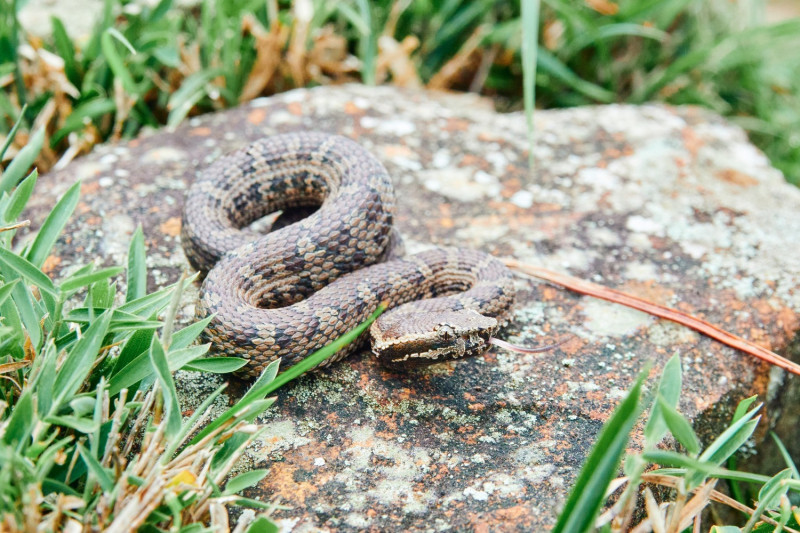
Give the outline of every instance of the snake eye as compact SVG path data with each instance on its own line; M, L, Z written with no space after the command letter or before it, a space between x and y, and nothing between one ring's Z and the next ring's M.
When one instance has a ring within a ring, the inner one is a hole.
M439 324L436 328L437 333L442 340L447 341L451 340L455 337L455 333L453 329L449 326L444 324Z

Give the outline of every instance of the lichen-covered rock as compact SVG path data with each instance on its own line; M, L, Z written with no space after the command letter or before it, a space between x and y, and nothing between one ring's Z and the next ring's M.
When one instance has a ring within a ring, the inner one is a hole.
M131 231L141 222L149 248L152 286L172 282L187 265L179 244L180 208L186 186L202 165L263 135L299 129L316 129L350 136L378 156L393 176L398 193L398 223L411 252L434 243L478 248L586 278L692 313L776 350L785 347L798 327L800 304L800 190L790 187L736 127L695 108L612 106L536 112L536 169L529 170L525 122L521 114L496 114L486 101L465 95L402 91L387 87L346 86L300 90L253 102L233 110L193 119L173 132L161 131L123 144L104 146L58 173L45 176L31 216L39 222L58 196L76 179L84 180L80 208L48 265L61 269L97 256L122 263ZM520 296L515 321L503 333L508 340L525 345L545 344L569 334L573 338L554 351L533 356L493 350L480 358L436 366L406 375L382 369L365 353L308 376L278 392L279 400L263 421L271 431L249 454L250 463L271 471L254 493L290 507L274 515L299 532L321 527L343 530L537 530L550 524L601 426L647 361L654 361L654 375L672 354L679 353L685 370L681 409L710 432L727 421L729 407L743 397L780 389L781 372L687 329L617 305L577 295L550 285L519 279ZM180 372L178 379L189 404L196 403L219 378ZM185 313L191 316L196 290L187 297Z

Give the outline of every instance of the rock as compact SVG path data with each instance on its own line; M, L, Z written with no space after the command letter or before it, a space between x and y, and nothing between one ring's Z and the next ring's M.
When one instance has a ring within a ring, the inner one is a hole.
M30 216L38 222L74 179L83 179L83 198L52 263L61 270L99 255L118 262L135 224L142 223L149 250L150 287L174 281L187 266L178 237L180 210L185 187L202 165L263 135L299 129L317 129L351 136L382 160L395 180L399 204L398 223L412 252L433 244L456 244L508 256L611 286L697 315L773 349L784 349L799 326L800 190L790 187L738 128L699 108L619 105L536 112L536 169L529 172L525 120L520 114L496 114L486 101L467 95L404 91L388 87L345 86L298 90L222 112L193 119L173 132L161 131L123 144L102 146L58 173L44 176ZM347 530L476 529L532 531L551 524L600 428L647 361L654 362L653 377L672 354L680 354L684 370L684 388L680 408L706 437L729 420L732 406L747 395L781 391L783 375L756 360L684 328L617 305L577 295L550 285L519 279L521 293L514 323L503 332L506 340L536 346L571 334L572 338L553 352L519 356L494 349L481 358L440 365L406 375L384 370L365 353L308 376L278 392L278 401L263 421L271 431L249 454L249 465L271 469L254 493L292 508L274 514L297 532L323 528ZM217 377L178 373L185 400L193 406L219 381ZM189 315L197 289L186 300Z

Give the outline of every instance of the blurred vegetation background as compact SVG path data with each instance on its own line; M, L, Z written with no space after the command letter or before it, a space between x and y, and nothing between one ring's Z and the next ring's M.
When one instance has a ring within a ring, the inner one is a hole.
M178 123L188 116L228 107L250 99L299 87L356 81L474 92L493 97L499 110L521 109L523 98L522 42L537 40L535 90L537 108L647 101L700 105L724 115L746 129L753 140L792 183L800 184L800 21L789 9L778 21L767 21L764 2L757 0L541 0L539 16L522 20L520 1L482 0L205 0L186 6L185 2L104 0L93 9L82 7L97 18L92 31L70 36L60 20L28 17L24 29L19 16L24 0L0 0L0 136L7 136L26 103L22 130L7 153L8 159L30 140L39 140L28 132L42 131L42 149L36 163L42 171L67 162L96 143L136 134L141 128Z

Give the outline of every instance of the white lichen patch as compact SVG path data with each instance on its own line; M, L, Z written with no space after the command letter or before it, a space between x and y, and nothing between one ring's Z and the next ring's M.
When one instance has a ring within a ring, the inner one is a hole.
M344 484L348 491L365 495L361 502L362 507L352 506L355 511L375 503L386 505L401 505L405 513L419 514L426 511L436 501L432 490L418 488L417 483L429 470L434 460L426 447L403 445L376 436L374 428L360 425L349 432L349 436L352 440L352 445L342 451L342 456L346 461L346 467L337 472L335 480ZM347 500L352 503L354 501L348 496Z
M498 197L500 192L500 184L496 177L485 172L465 167L449 168L445 170L434 169L421 171L417 176L422 185L428 190L458 201L467 202L473 202L485 199Z
M697 343L700 337L698 333L686 327L664 320L660 320L648 328L648 337L651 342L656 345L665 347L680 344L692 344Z
M277 451L283 451L298 448L307 445L312 440L298 433L297 425L292 420L279 420L265 424L266 429L265 436L260 439L258 443L250 453L256 457L264 458ZM316 466L324 466L324 459L322 465Z
M603 337L618 337L630 334L640 328L649 325L652 319L648 314L620 305L614 304L599 300L586 298L583 302L583 313L586 318L583 325L585 329L595 335Z

